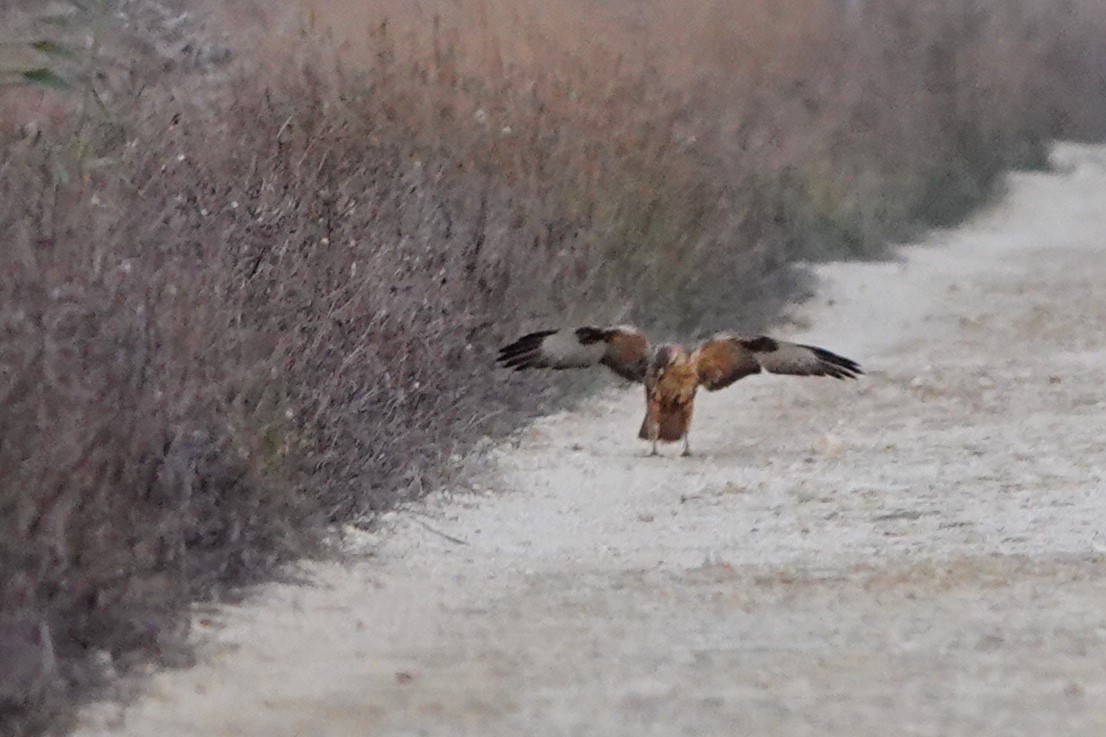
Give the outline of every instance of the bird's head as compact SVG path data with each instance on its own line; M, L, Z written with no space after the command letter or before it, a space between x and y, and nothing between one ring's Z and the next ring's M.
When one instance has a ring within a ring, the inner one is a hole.
M683 347L676 344L661 344L656 350L653 357L652 366L653 370L659 372L665 369L682 362L687 359L687 352Z

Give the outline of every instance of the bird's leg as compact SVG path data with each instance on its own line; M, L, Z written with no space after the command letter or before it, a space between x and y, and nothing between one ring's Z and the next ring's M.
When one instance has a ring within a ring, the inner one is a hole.
M684 433L684 440L683 449L681 455L683 457L688 457L692 456L689 443L689 433Z
M659 431L659 423L653 423L651 427L651 451L650 456L658 456L657 446Z

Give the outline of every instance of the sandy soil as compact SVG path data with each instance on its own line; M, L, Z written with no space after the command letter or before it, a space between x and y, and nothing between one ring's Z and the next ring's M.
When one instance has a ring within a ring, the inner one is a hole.
M893 263L826 265L819 299L800 307L777 333L816 342L862 361L870 375L860 383L758 376L700 401L693 439L698 457L649 459L634 436L642 410L639 390L614 388L582 411L548 418L489 454L486 493L441 495L389 519L385 533L356 540L369 559L309 567L315 586L267 586L242 606L196 616L204 657L195 669L157 674L131 708L101 703L85 710L81 735L643 735L1106 735L1106 393L1106 149L1063 145L1056 150L1057 173L1015 174L1007 198L967 226L904 249Z

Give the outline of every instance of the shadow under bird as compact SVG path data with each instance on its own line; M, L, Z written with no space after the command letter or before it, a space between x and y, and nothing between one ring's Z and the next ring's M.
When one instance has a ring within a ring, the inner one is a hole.
M657 455L657 442L683 442L683 455L690 455L689 430L696 393L700 385L709 391L722 389L745 377L762 372L801 376L826 376L838 379L853 379L864 373L857 362L818 347L781 341L766 336L742 337L720 332L691 351L677 343L652 344L642 331L628 324L604 327L588 326L573 329L545 330L527 334L500 349L497 362L513 370L584 368L602 364L626 380L645 384L646 412L638 437L652 443L652 455Z

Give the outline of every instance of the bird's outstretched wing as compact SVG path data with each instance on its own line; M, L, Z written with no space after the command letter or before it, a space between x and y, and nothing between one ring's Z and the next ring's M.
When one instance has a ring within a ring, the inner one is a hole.
M724 388L746 376L764 371L772 373L805 376L827 376L839 379L854 378L864 373L856 362L818 347L780 341L764 336L749 338L720 334L702 344L693 355L701 385L712 391Z
M624 379L639 382L644 381L650 348L649 341L642 332L631 326L620 325L607 327L588 326L572 329L538 331L521 337L512 343L500 349L497 360L503 367L519 370L538 368L565 369L604 365Z

